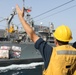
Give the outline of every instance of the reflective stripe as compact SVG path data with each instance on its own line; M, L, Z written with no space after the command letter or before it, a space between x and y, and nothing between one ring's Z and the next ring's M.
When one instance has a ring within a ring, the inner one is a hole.
M64 50L60 50L56 52L58 53L56 54L61 54L72 55L76 55L76 51L72 51Z

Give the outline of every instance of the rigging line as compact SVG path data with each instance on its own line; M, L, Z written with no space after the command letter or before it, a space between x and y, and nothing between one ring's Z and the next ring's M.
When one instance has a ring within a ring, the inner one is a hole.
M69 1L65 3L54 8L43 13L41 13L41 14L34 17L32 18L36 18L45 14L56 9L61 7L67 4L72 2L73 1L75 0L70 0L72 1Z
M23 0L23 7L25 7L25 0Z
M5 17L3 20L0 20L1 23L3 21L7 19Z
M57 12L45 17L41 19L34 21L36 22L42 20L46 18L54 15L62 12L70 9L74 7L76 7L76 5L72 6L63 10Z

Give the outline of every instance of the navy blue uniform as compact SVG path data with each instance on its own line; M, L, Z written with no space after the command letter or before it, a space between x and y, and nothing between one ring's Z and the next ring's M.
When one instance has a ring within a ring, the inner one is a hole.
M43 58L45 70L47 68L49 63L52 52L53 48L49 45L46 43L48 42L46 42L41 38L39 38L35 44L35 48L39 50Z
M75 48L76 48L76 41L75 41L72 46Z

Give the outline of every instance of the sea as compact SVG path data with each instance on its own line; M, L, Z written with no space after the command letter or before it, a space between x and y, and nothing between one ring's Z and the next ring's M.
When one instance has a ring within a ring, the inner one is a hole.
M8 66L2 67L0 67L0 75L42 75L43 67L44 63L42 62L32 62L34 63L27 64L23 64L17 65L13 64Z

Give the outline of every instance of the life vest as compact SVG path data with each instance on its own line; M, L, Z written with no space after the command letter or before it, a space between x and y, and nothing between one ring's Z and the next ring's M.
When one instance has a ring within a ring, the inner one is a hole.
M61 45L63 46L54 47L53 49L52 56L51 56L49 64L46 70L43 71L43 75L76 75L76 70L75 72L76 68L76 49L69 45Z

